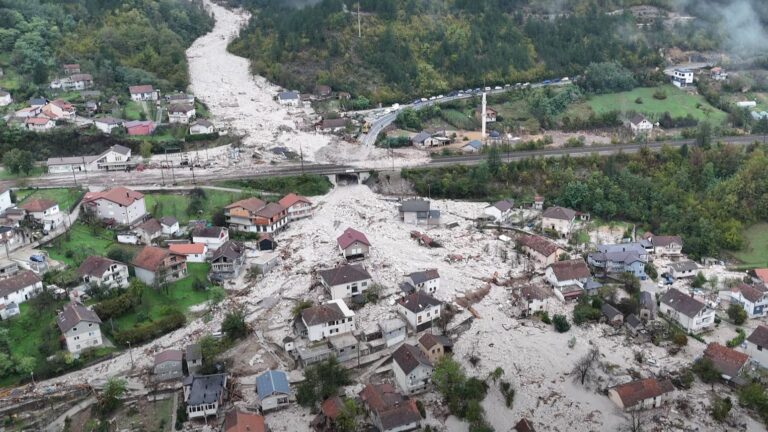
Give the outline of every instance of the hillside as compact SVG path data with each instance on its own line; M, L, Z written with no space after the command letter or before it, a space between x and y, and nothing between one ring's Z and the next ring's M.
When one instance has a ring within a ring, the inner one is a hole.
M229 3L243 4L255 11L255 17L230 48L234 53L250 58L254 71L286 87L309 91L319 82L379 102L401 101L418 96L433 95L460 88L530 81L581 74L592 62L617 61L637 74L641 80L648 71L663 65L658 48L677 46L687 49L710 49L720 44L722 35L697 20L688 24L667 25L662 19L640 28L640 19L628 9L619 8L642 3L635 1L608 1L596 3L584 0L558 2L523 0L455 0L442 2L407 0L360 0L362 38L358 36L357 1L323 0L301 8L290 7L284 2L269 0L230 0ZM644 2L670 8L673 1Z
M212 29L213 19L207 15L200 0L71 0L54 2L42 0L0 0L0 65L5 73L0 79L0 87L11 92L16 100L23 100L41 92L51 80L62 75L61 65L65 63L79 63L83 72L92 74L97 85L102 89L116 88L139 82L153 84L164 90L184 88L188 82L185 48L196 38Z

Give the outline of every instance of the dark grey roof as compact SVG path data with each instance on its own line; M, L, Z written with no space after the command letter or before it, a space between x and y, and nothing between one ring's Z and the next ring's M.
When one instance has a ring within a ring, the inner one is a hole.
M302 310L301 315L303 320L307 326L311 326L328 322L344 319L345 317L343 312L336 303L327 303Z
M160 218L160 223L165 226L172 226L178 223L177 219L175 217L169 216L165 216Z
M68 331L82 321L100 324L101 321L95 312L77 303L69 303L64 308L62 312L60 312L57 318L57 324L62 332L66 332Z
M191 344L186 347L186 361L200 360L202 359L202 355L200 345L196 344Z
M655 310L657 306L655 298L653 294L647 291L642 291L639 295L639 302L641 307L648 309Z
M194 376L192 379L191 386L186 403L193 406L218 402L224 390L226 378L226 374L214 374L216 375Z
M670 264L669 267L673 269L674 271L679 272L685 272L692 271L698 269L698 265L694 262L689 260Z
M631 123L637 125L639 124L646 119L643 115L639 114L635 114L631 119Z
M114 145L109 149L111 150L118 153L125 155L129 154L131 152L130 148L120 145ZM121 120L113 119L114 120L121 122Z
M280 92L278 95L278 99L283 100L294 100L299 99L299 95L297 92L291 91L288 91L284 92Z
M318 275L330 286L333 286L355 282L367 280L371 279L371 276L363 266L359 264L353 265L344 265L331 269L318 271Z
M750 335L747 339L747 341L759 346L766 348L768 348L768 327L764 325L759 325Z
M420 284L430 280L439 279L439 274L437 269L429 269L429 270L414 272L408 275L414 284Z
M212 257L212 261L215 262L219 260L224 257L231 261L235 261L241 258L245 250L245 248L242 243L230 240L222 244L214 253Z
M38 283L42 280L38 277L34 272L27 270L15 274L12 276L4 279L0 279L0 298L16 292L20 290Z
M403 293L408 294L409 294L415 291L416 289L412 284L406 281L405 282L401 282L398 286Z
M427 359L418 347L408 344L403 344L395 351L392 357L394 361L407 376L409 374L422 364L431 368L432 366L431 362Z
M223 227L206 227L202 228L196 228L193 232L193 236L197 237L212 238L218 238L221 234L224 229Z
M510 200L502 200L493 204L493 207L495 207L499 210L503 212L510 210L513 206L513 202Z
M427 139L431 137L431 134L427 132L423 131L415 135L411 138L411 141L415 143L422 143Z
M411 199L403 202L400 208L400 212L426 212L430 210L430 202L425 200L417 199Z
M423 291L417 291L399 300L398 303L405 308L413 313L417 313L433 306L438 306L443 303Z
M542 217L547 218L557 219L564 220L570 220L574 219L576 215L576 211L566 208L556 206L548 208L543 212Z
M613 320L618 317L622 317L623 319L623 315L621 312L611 305L607 303L604 303L601 308L601 312L610 320Z
M628 326L635 329L641 326L643 324L635 314L631 314L629 315L628 315L625 321Z
M673 309L689 317L694 317L707 306L705 304L678 290L673 288L671 289L661 297L661 303L667 305Z

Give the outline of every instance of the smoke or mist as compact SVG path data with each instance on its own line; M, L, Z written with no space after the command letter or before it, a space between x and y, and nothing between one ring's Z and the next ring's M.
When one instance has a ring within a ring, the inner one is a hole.
M708 20L719 23L725 37L723 49L735 54L750 55L768 52L768 30L761 20L761 13L763 20L768 20L768 8L764 5L765 0L679 0L680 6L687 10Z

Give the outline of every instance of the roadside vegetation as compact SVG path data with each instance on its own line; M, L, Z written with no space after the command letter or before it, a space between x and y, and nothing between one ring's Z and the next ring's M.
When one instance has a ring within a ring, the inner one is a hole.
M245 189L256 192L267 192L276 194L281 196L292 192L300 195L309 196L323 195L329 192L332 185L327 177L313 174L305 174L296 176L281 176L257 178L246 180L233 180L225 181L219 184L219 186Z

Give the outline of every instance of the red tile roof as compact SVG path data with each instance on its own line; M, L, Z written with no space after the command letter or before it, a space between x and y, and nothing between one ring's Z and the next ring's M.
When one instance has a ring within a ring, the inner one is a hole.
M290 193L277 202L285 208L288 208L299 202L303 202L312 205L311 201L306 198L302 196L297 195L293 193Z
M154 91L153 86L151 85L138 85L134 86L129 86L129 92L132 94L150 93Z
M631 407L644 400L660 396L666 393L674 391L674 387L669 380L660 381L654 378L647 378L616 386L613 389L619 396L625 408Z
M205 249L205 245L201 243L192 243L188 244L173 244L169 245L169 250L174 253L182 255L203 254Z
M225 432L266 432L267 430L266 424L263 416L256 414L243 412L236 409L226 414L223 430Z
M371 245L366 236L362 233L352 228L347 228L342 235L337 238L337 242L342 249L345 249L351 245L356 242L360 242L368 246Z
M710 359L713 363L716 369L722 374L731 377L736 377L741 369L749 359L749 355L737 351L714 342L711 342L704 351L704 357Z
M155 355L154 361L154 365L158 365L165 362L170 361L176 361L181 362L183 359L183 355L182 351L178 350L169 349L161 352Z
M550 265L551 268L558 281L563 281L583 279L591 276L590 270L582 258L573 260L560 261Z
M757 277L758 278L763 282L767 284L768 284L768 268L762 268L760 269L756 269L754 270Z
M31 213L42 212L57 205L57 203L51 200L43 199L31 199L33 200L28 200L21 204L19 207Z
M253 197L235 202L226 206L225 209L242 208L252 213L255 213L266 205L266 201Z
M47 117L30 117L25 120L26 125L27 124L38 125L44 125L53 120Z
M134 266L155 272L165 259L171 254L171 250L150 246L146 246L135 256L132 262Z
M334 396L329 398L322 402L321 406L321 410L323 414L327 417L331 419L335 419L340 413L343 408L343 402L338 396Z
M91 202L103 199L113 202L125 207L132 205L135 201L145 198L142 193L123 187L117 187L101 192L90 192L85 195L83 202Z
M546 257L548 257L561 248L555 243L550 240L540 236L532 235L525 235L520 237L518 241L521 246L527 247L540 254Z

